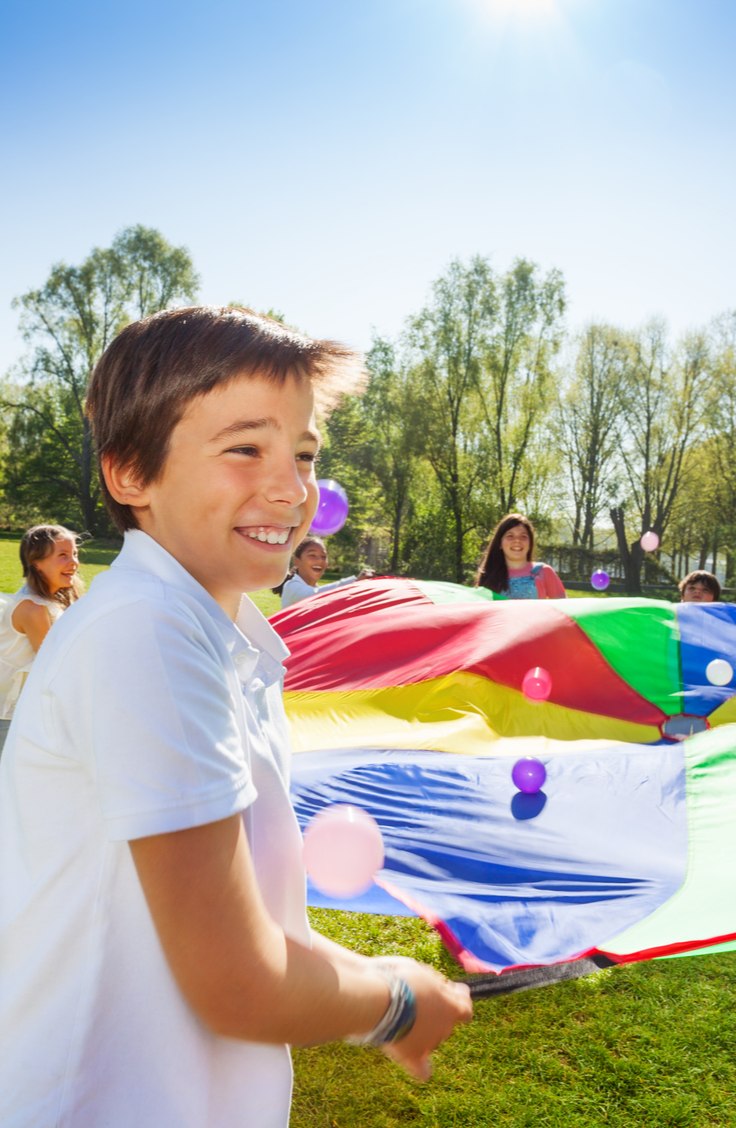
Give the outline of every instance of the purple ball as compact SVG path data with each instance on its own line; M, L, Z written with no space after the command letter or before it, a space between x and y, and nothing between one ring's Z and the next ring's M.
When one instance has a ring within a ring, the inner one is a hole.
M610 583L610 576L603 570L596 570L591 576L591 585L597 590L601 591L606 589Z
M348 517L349 506L346 492L337 481L329 479L324 479L317 482L319 489L319 504L310 529L311 533L320 536L327 536L338 532L344 525Z
M520 758L514 765L512 772L512 780L517 789L525 794L534 794L540 790L546 779L546 770L544 766L537 758Z

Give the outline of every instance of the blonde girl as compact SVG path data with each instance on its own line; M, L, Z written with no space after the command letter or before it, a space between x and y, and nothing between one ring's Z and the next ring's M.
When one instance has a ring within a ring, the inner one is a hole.
M21 541L20 552L24 583L14 595L0 595L0 753L3 747L18 697L36 654L51 626L63 611L83 593L83 586L77 574L79 564L77 534L60 525L37 525L27 530Z

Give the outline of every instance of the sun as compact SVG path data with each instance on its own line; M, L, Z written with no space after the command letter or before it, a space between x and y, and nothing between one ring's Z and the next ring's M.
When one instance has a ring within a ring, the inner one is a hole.
M540 23L558 20L561 16L560 5L560 0L474 0L474 7L485 15L495 21L506 23Z
M486 0L487 6L492 13L508 18L512 17L527 19L532 18L553 16L558 13L558 5L556 0Z

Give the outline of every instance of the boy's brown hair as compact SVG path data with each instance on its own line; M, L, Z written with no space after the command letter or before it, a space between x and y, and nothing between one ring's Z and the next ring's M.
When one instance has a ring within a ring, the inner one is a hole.
M714 574L704 570L695 570L687 575L678 585L679 590L682 596L689 585L700 584L713 595L713 601L720 601L721 593L721 586L719 581Z
M344 394L361 392L367 378L361 355L338 342L311 339L264 315L236 307L196 307L163 311L127 326L112 342L98 362L91 377L85 412L93 423L101 486L108 510L120 532L139 527L134 508L114 501L107 488L100 463L104 456L134 471L143 487L156 480L163 470L173 429L179 423L191 401L240 376L263 379L281 386L291 377L312 383L319 413L325 416Z

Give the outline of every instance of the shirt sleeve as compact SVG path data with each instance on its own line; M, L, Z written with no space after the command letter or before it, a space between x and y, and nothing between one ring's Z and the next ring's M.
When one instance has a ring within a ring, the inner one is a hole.
M281 599L281 606L282 610L305 598L309 597L316 594L316 590L309 585L297 573L286 581L282 590Z
M317 594L323 594L336 589L356 582L356 576L350 576L325 585L321 585L318 587Z
M563 598L567 598L567 594L561 581L552 567L546 564L543 564L540 578L544 587L544 597L552 599Z
M190 610L170 600L145 598L110 611L86 627L48 687L55 700L58 747L68 747L91 776L108 837L115 842L184 829L222 819L245 809L258 796L251 777L249 754L238 723L238 710L244 707L234 694L241 688L234 670L230 680L225 665L232 662L223 639L219 647Z

